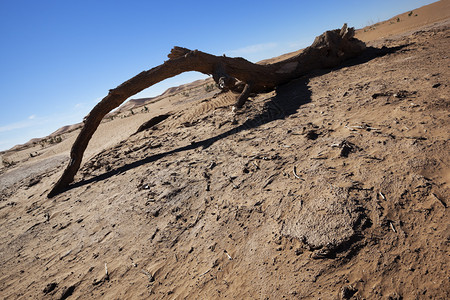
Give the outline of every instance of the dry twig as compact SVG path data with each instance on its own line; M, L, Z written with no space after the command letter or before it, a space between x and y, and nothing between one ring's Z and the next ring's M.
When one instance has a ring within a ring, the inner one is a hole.
M148 277L149 281L150 282L154 282L155 279L154 278L152 274L143 269L142 268L141 272Z
M268 185L272 183L276 175L274 174L272 174L266 181L263 186L262 189L266 188Z
M109 275L107 265L107 263L105 263L105 279L108 280L109 280Z
M229 260L232 260L233 259L228 253L225 249L224 252L227 256Z
M201 277L205 275L206 274L212 270L210 269L208 269L208 270L199 275L199 277Z
M397 232L392 222L389 222L391 230L395 233Z
M295 165L293 168L293 174L296 178L301 180L304 181L303 177L302 179L298 174L297 176L296 167Z
M447 208L447 204L434 193L431 194L445 207L443 208Z

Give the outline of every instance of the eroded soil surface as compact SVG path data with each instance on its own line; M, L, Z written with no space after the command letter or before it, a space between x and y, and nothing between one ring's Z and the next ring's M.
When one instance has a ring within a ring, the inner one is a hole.
M128 137L86 161L70 190L51 199L45 196L63 171L65 159L44 160L34 170L19 166L1 175L0 231L0 293L4 299L30 298L199 299L216 298L247 299L450 299L449 268L450 137L449 60L450 34L447 22L368 44L373 47L362 56L336 69L319 71L294 81L274 92L254 97L238 115L229 110L236 95L224 94L187 105L154 127Z

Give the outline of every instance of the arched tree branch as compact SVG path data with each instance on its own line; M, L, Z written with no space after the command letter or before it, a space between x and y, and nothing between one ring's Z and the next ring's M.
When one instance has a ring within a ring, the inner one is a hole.
M81 164L83 155L91 138L105 115L122 104L125 100L143 90L161 81L188 71L196 71L213 76L215 81L221 89L230 90L241 93L234 107L241 108L247 99L250 93L258 93L270 91L277 87L316 69L328 68L336 66L345 60L354 57L364 51L365 47L364 43L354 38L354 29L345 25L342 29L328 31L317 37L312 45L299 54L283 61L265 65L252 63L242 58L233 58L222 56L216 56L196 50L191 50L180 47L174 47L168 55L169 59L162 64L149 70L144 71L113 89L96 105L85 119L83 127L71 149L69 163L61 177L47 196L52 197L61 192L72 182Z

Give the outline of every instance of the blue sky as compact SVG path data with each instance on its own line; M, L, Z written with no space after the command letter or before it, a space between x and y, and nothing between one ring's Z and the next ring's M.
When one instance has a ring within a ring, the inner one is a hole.
M202 1L136 1L130 0L124 1L68 0L50 1L0 0L0 102L0 150L5 150L17 144L24 143L32 138L46 136L62 126L79 122L108 91L140 72L162 63L172 47L176 45L220 55L241 56L255 62L308 46L323 31L340 27L345 22L357 28L390 18L397 14L434 2L422 0L320 1L263 1ZM133 98L158 95L170 87L205 77L197 73L187 73L163 82L138 94Z

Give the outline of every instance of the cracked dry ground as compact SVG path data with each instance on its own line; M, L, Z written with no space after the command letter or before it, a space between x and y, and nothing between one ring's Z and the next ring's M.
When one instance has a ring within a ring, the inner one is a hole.
M99 298L202 299L211 298L258 299L402 299L449 299L449 292L449 135L449 29L445 25L372 44L391 48L377 55L372 52L337 69L322 71L294 81L274 92L253 98L241 112L233 117L229 107L221 107L229 95L206 100L208 109L200 110L194 105L150 129L132 136L88 161L81 170L72 189L52 199L44 197L63 169L42 175L37 183L21 181L1 203L0 290L3 298Z

